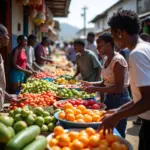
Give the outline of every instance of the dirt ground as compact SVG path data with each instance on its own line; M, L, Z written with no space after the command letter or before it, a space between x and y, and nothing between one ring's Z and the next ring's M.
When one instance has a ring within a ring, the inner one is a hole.
M132 145L134 150L138 150L138 144L139 140L138 136L140 128L140 126L138 125L133 125L132 121L137 117L132 117L134 118L129 118L128 121L126 133L126 138Z

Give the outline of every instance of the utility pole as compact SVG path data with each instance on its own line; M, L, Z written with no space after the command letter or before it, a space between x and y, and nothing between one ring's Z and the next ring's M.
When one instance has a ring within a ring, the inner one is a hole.
M85 6L82 8L83 12L81 15L82 17L83 15L84 27L84 36L86 36L86 12L88 8Z

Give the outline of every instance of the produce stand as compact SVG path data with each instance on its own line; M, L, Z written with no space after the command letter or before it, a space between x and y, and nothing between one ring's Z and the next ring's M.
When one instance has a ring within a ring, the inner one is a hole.
M55 55L52 59L55 61L53 65L48 64L44 65L45 73L39 73L35 76L33 76L24 84L22 84L22 87L18 94L21 97L26 99L24 102L18 103L11 102L5 110L0 116L0 150L6 149L7 150L46 150L51 144L50 139L47 141L46 136L50 137L51 133L55 132L57 127L61 126L65 129L73 128L80 128L80 130L85 130L92 127L97 129L101 122L106 106L96 102L93 100L95 95L91 95L78 89L75 85L79 85L80 83L71 77L74 73L72 65L68 62L64 56ZM65 102L63 101L57 101L63 99L71 99L69 100L75 104L67 102L62 108L55 104ZM114 128L113 134L121 137L118 131ZM124 140L121 142L122 138L120 138L121 146L124 142L127 147L129 143ZM90 102L89 103L90 107L88 105L86 101ZM69 129L72 131L75 129ZM64 109L63 112L61 109ZM96 133L96 129L94 132ZM128 150L132 150L131 148ZM77 100L80 99L80 101ZM62 115L65 114L65 116Z

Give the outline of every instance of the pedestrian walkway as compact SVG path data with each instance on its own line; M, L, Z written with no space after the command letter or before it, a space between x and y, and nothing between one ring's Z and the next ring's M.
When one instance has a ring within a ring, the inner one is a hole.
M133 122L134 119L135 121L135 117L131 117L133 118L128 118L128 121L126 133L126 139L130 142L133 147L133 150L138 150L139 137L138 136L140 128L141 127L137 125L133 125L132 121Z

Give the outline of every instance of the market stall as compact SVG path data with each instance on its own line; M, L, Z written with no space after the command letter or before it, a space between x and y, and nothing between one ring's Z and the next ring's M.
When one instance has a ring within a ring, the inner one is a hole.
M110 134L103 135L102 131L97 131L105 114L106 105L96 101L95 97L95 93L89 94L83 91L82 90L80 81L72 79L73 71L73 68L71 72L71 67L68 67L68 71L63 69L67 67L69 63L64 56L60 55L56 55L53 57L54 63L52 66L48 64L44 67L47 72L43 73L40 72L36 75L30 77L24 85L23 83L19 95L23 100L23 101L19 103L11 102L9 106L8 111L1 113L0 120L0 141L3 145L6 150L73 150L77 149L82 150L132 150L132 147L129 142L122 138L115 128ZM58 67L60 70L59 74L57 71Z

